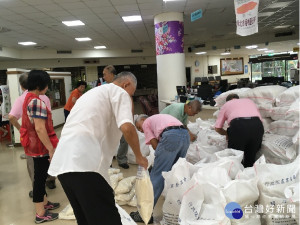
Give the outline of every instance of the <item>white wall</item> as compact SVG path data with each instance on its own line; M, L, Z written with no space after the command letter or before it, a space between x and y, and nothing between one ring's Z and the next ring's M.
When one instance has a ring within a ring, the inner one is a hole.
M190 56L186 56L186 67L191 67L191 81L193 85L195 78L196 77L209 76L213 76L210 74L208 74L208 66L215 65L217 65L218 70L217 68L218 73L213 75L220 75L220 59L226 57L222 56L208 56L204 55L202 56L192 55L188 55ZM222 76L221 79L228 79L229 84L230 83L236 83L238 79L243 78L250 78L251 75L250 70L251 65L249 64L248 63L249 59L248 55L234 55L225 58L233 58L242 57L244 62L244 65L248 65L248 73L246 73L239 75L232 75ZM195 62L197 59L200 63L201 64L197 67L195 66Z
M22 94L19 90L20 89L19 82L18 80L21 73L26 72L30 72L27 70L15 68L10 68L6 70L11 73L13 73L7 76L7 84L9 85L10 91L10 100L12 105L18 97ZM71 80L71 74L68 72L48 72L51 78L63 78L64 80L65 85L66 101L69 97L72 89ZM64 113L63 108L53 109L52 112L53 126L57 126L62 124L65 122L64 119ZM15 128L14 129L14 135L15 139L14 142L16 143L20 143L20 135L19 131ZM21 118L19 121L20 125L21 123Z

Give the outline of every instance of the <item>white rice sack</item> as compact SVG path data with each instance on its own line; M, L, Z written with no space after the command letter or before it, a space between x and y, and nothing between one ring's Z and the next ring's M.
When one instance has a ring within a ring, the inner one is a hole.
M148 156L146 157L148 161L148 168L154 164L155 155L155 151L150 144L149 148L150 152Z
M272 109L272 102L264 102L266 103L258 104L257 103L257 107L260 113L263 118L270 117L271 117Z
M220 188L210 183L201 183L197 182L193 185L190 185L190 189L189 187L183 196L179 216L180 225L189 225L193 224L209 225L215 225L219 224L226 225L230 225L230 220L225 214L224 209L226 205L226 200Z
M284 119L286 120L295 121L299 121L299 117L300 105L300 99L297 99L288 109L286 112Z
M194 123L190 122L187 124L187 127L190 131L191 133L196 134L198 133L201 128L199 127L198 123Z
M209 145L208 144L204 145L200 143L191 143L189 147L186 156L186 160L191 163L194 164L200 162L207 163L216 161L216 157L214 153L222 150L222 148L217 146Z
M135 188L132 188L130 192L122 194L116 194L115 196L115 200L123 202L128 202L132 199L135 194Z
M138 131L137 132L138 136L140 145L140 148L141 152L144 157L148 156L150 153L149 145L146 145L145 141L145 137L143 133ZM131 147L129 145L128 148L128 154L127 152L128 163L133 164L137 164L136 162L136 158L133 152Z
M295 216L295 220L297 221L297 224L299 224L299 198L300 200L299 192L300 188L299 183L298 183L291 185L285 188L284 192L285 196L288 200L288 204L290 205L292 212L291 214Z
M287 112L289 108L288 106L285 106L281 107L273 107L271 113L270 112L270 117L274 120L284 120Z
M59 214L59 219L70 220L74 220L76 219L74 214L73 209L69 203Z
M291 137L273 134L264 134L262 144L260 151L260 153L264 155L268 163L279 164L285 164L290 163L295 159L297 154L295 146L293 144L292 139Z
M195 164L196 167L201 168L211 168L218 167L225 168L229 177L232 179L234 179L239 171L244 169L243 165L239 161L234 159L230 159L229 157L224 157L226 158L222 158L214 162L210 163L205 163L199 162Z
M249 88L242 88L240 89L236 89L225 92L218 96L215 100L216 104L215 106L220 107L221 107L226 103L226 99L229 94L236 94L240 95L243 92L245 92L251 89Z
M263 128L264 126L264 131L267 132L269 128L269 125L275 120L273 120L270 118L262 118Z
M299 85L287 89L279 95L276 98L276 106L282 107L283 106L290 106L295 100L299 98Z
M256 175L255 168L253 167L249 167L245 168L245 169L238 172L235 178L235 180L250 180L256 177ZM254 165L261 164L266 164L265 156L263 155L258 159L257 159L255 163L254 164Z
M299 130L299 121L292 121L280 120L276 120L278 121L273 121L272 124L271 122L267 131L270 133L275 134L287 136L291 136L291 137L295 135Z
M136 196L137 200L137 208L139 213L145 224L147 224L151 217L153 211L154 199L153 187L150 178L148 170L145 170L143 167L139 166L138 169L136 182L135 187Z
M198 118L197 117L196 122L198 126L201 130L208 129L209 129L213 130L214 128L214 121L212 120L203 120L200 118Z
M219 114L220 110L218 110L213 113L213 117L217 118Z
M288 88L277 85L271 85L269 86L263 86L254 88L249 90L245 92L241 92L239 95L240 98L246 98L250 99L256 103L258 105L263 105L267 103L273 103L276 97L286 90Z
M264 209L272 207L276 209L278 207L283 207L287 208L288 200L285 195L284 190L289 186L299 183L299 156L295 161L289 164L284 165L266 164L261 164L255 165L255 170L257 174L258 178L258 187L260 194L258 203L263 206ZM279 213L275 211L270 211L264 210L265 217L264 219L266 224L285 224L289 225L296 224L296 221L292 218L276 218L276 215L288 215L285 213Z
M116 205L117 209L118 208L119 215L120 214L122 225L137 225L127 212L117 204Z
M300 136L298 135L300 135L299 130L294 136L292 139L292 142L296 145L299 145ZM295 146L297 147L299 146Z
M123 179L123 173L119 173L117 174L113 174L110 176L110 180L111 186L114 190L117 186L119 181Z
M189 164L184 158L179 158L177 162L175 163L170 171L166 172L162 172L162 176L164 177L165 181L165 189L167 189L167 190L174 187L177 187L190 180L191 178Z
M120 173L120 169L114 168L109 168L108 171L109 176L113 175L111 174L116 174Z
M193 176L196 180L200 182L211 183L217 186L218 187L223 187L231 181L231 179L228 174L225 168L219 167L208 167L206 168L199 168L198 170Z
M244 152L239 150L231 149L226 149L219 152L216 152L215 154L217 159L227 158L238 161L238 162L242 162L244 154Z
M136 177L134 176L130 176L132 177L128 177L121 180L116 187L114 191L115 191L115 194L122 194L130 192L133 187L134 183L135 185Z

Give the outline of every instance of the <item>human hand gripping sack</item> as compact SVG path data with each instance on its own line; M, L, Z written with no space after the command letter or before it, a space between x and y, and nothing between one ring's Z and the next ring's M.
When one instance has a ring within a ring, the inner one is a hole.
M137 164L138 164L146 170L147 170L148 166L148 162L147 158L146 158L141 155L140 157L136 157L136 160Z

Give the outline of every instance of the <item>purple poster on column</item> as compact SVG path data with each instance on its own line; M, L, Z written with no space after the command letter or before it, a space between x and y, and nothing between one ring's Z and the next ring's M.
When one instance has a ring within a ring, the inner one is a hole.
M183 53L184 51L183 41L184 31L183 22L177 21L164 21L166 22L162 22L155 24L155 28L156 50L156 55L161 55L179 53Z

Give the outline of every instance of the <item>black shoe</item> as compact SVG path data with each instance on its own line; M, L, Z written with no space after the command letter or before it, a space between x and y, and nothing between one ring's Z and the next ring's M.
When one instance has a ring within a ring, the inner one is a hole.
M33 198L33 191L30 191L29 193L29 197L32 198Z
M51 181L46 181L46 186L50 189L55 189L56 187L55 180L49 180Z
M119 166L125 169L128 169L129 167L130 166L126 163L121 163L123 164L119 164Z
M144 223L144 222L140 215L138 211L134 212L131 212L130 215L132 219L136 222ZM148 223L149 224L153 224L153 217L152 215Z

